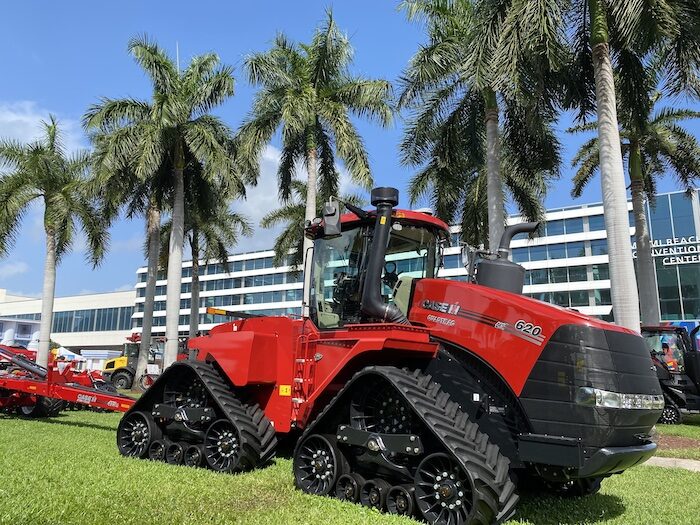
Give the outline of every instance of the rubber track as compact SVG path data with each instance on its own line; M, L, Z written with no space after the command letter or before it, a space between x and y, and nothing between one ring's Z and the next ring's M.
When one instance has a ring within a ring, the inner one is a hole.
M348 391L356 380L366 375L378 376L391 384L403 397L446 449L472 477L478 498L475 513L470 525L500 523L513 516L518 499L516 487L509 475L510 462L479 428L440 387L429 375L423 374L420 370L412 371L386 366L366 367L357 373L340 391L305 431L299 443L308 435L313 433L315 427L333 407L336 401Z
M274 455L276 446L276 437L274 429L261 408L256 404L251 405L245 404L236 398L231 388L212 365L201 361L181 361L170 366L172 367L188 367L202 383L226 419L234 423L240 434L242 454L236 471L246 471L269 462Z

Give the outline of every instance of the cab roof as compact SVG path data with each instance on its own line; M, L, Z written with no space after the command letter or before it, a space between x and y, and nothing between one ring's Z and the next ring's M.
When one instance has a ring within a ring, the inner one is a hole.
M430 214L418 211L398 209L392 210L392 218L396 219L405 224L421 225L431 227L436 229L441 237L447 237L449 234L449 226L442 220ZM355 214L350 212L341 215L340 219L342 226L350 226L356 223L359 224L373 222L376 218L376 210L367 211L368 217L362 218ZM307 227L307 232L315 236L323 230L323 221Z

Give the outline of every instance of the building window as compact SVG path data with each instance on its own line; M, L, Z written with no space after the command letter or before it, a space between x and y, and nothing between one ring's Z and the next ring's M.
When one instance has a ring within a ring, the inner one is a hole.
M657 197L654 205L650 206L651 224L651 234L653 239L660 243L665 244L668 239L674 238L671 217L671 213L669 199L669 195L661 195Z
M610 291L609 289L599 289L594 291L595 306L609 305L612 304L611 300Z
M539 246L529 246L530 261L538 261L547 259L547 245L543 245Z
M569 291L570 296L571 306L576 307L589 306L589 299L587 290L581 290L577 291Z
M544 284L548 284L548 269L537 269L535 270L530 270L531 277L531 281L533 285Z
M600 239L596 240L590 240L591 250L591 255L595 256L598 255L606 255L608 252L607 239Z
M566 245L562 243L563 244L553 244L548 246L548 253L549 259L562 259L566 258Z
M582 240L578 242L567 243L567 254L568 258L585 257L585 244Z
M672 210L672 214L674 237L679 238L687 237L696 235L695 223L692 206L691 198L684 193L675 193L670 196Z
M589 227L589 231L594 231L605 230L605 221L603 215L595 215L593 216L589 216L588 219Z
M573 218L565 219L565 229L567 234L580 233L584 231L583 222L583 218L579 217Z
M588 280L587 274L587 270L586 266L574 266L568 268L569 278L569 282L579 282Z
M550 278L550 283L564 283L568 282L567 268L553 268L549 270Z
M518 263L529 262L529 252L527 247L523 247L517 248L512 249L512 261Z
M592 266L593 278L595 280L609 280L609 268L608 264L599 264Z
M546 236L563 235L565 232L564 220L556 220L554 221L547 221L546 226Z

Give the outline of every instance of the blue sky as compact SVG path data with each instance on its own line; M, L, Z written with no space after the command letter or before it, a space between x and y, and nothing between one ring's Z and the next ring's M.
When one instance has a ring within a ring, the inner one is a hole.
M252 2L179 1L143 2L124 0L110 3L79 1L67 3L29 1L8 3L0 20L0 62L5 73L0 84L0 136L29 140L36 135L39 120L56 113L66 131L65 142L69 148L88 147L80 127L80 119L86 108L102 96L147 98L150 93L148 81L125 50L129 37L146 33L174 55L177 41L182 64L195 54L216 51L224 62L235 67L236 95L216 112L235 129L250 107L254 90L246 83L240 68L245 55L268 47L278 30L298 41L307 41L324 15L324 8L332 6L338 24L349 34L355 49L355 73L396 80L423 38L420 26L408 22L393 1L359 0L342 2L263 0ZM133 288L136 268L142 264L143 222L121 220L112 227L110 252L100 267L93 271L85 262L79 246L61 262L57 278L57 296ZM40 295L44 253L40 208L34 208L25 216L20 239L10 256L0 260L0 287L22 294ZM371 124L357 123L367 146L376 183L404 188L412 172L399 165L397 150L403 122L398 118L393 128L385 131ZM275 181L276 151L274 143L262 160L262 181L237 208L255 220L275 204ZM546 203L548 207L600 201L600 189L597 180L576 203L569 196L572 171L567 164L582 139L561 133L566 163L560 181L551 188ZM236 251L270 247L275 232L258 229L253 239L243 241ZM562 131L571 124L565 116L558 126ZM662 183L660 190L673 189L673 180ZM696 135L700 130L699 122L687 125Z

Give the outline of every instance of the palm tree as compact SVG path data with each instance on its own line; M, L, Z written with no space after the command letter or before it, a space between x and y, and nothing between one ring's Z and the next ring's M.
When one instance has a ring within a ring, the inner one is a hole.
M240 129L240 137L247 156L258 155L279 128L282 135L282 156L278 171L280 194L283 201L288 201L293 191L292 183L297 163L304 163L307 173L307 193L305 201L305 220L313 220L317 211L317 195L319 191L325 195L337 195L339 176L336 166L336 156L343 162L353 180L363 187L370 188L372 180L368 157L362 139L349 116L372 119L387 127L393 118L389 103L391 88L389 82L350 74L353 52L349 39L339 30L329 10L325 24L317 30L310 44L294 44L281 34L277 35L273 46L269 51L254 54L246 58L245 65L250 82L260 87L251 112ZM305 239L303 246L304 255L311 242Z
M451 164L442 163L437 155L412 178L409 187L409 194L413 205L422 199L427 199L438 217L449 223L461 225L461 241L471 246L489 245L489 213L487 185L487 170L485 166L478 168L456 162ZM550 174L545 172L540 173L533 177L524 175L516 169L516 163L508 160L507 149L503 149L500 172L503 180L503 184L524 218L528 221L542 220L544 213L543 203ZM505 199L500 203L505 217Z
M141 340L135 373L135 378L139 378L146 373L150 348L157 276L159 269L159 261L161 214L168 201L172 190L171 169L168 164L162 166L153 177L143 180L135 175L134 159L119 149L124 146L121 136L122 129L117 128L93 134L91 138L94 146L92 167L94 176L92 182L101 195L101 215L109 224L119 215L124 207L126 218L145 217L145 224L147 272Z
M562 103L579 110L579 116L584 117L595 111L597 116L602 195L609 249L613 309L617 323L635 330L639 329L639 304L628 229L627 202L618 124L613 63L639 66L629 56L649 57L662 68L661 75L667 79L667 92L700 94L698 75L700 68L700 7L697 2L682 0L669 0L661 2L631 2L627 0L563 0L546 3L498 1L479 2L492 8L505 21L493 56L501 75L496 84L504 89L516 90L528 85L528 77L522 75L521 59L533 56L551 65L561 63L560 42L567 41L567 67L560 71L560 80L568 82L568 91Z
M234 82L231 68L219 65L218 55L211 53L194 57L184 71L179 71L173 60L157 45L144 37L131 39L128 49L149 77L153 85L152 103L131 99L105 99L90 108L84 118L84 124L87 129L117 133L119 146L114 149L122 155L131 155L134 159L134 173L140 180L147 180L168 163L173 186L171 212L173 224L170 237L167 278L168 282L166 305L166 345L164 359L164 368L174 362L177 354L182 254L184 235L184 171L187 157L191 156L203 165L203 178L210 180L219 175L230 180L232 185L243 185L256 177L257 173L243 173L231 146L231 130L218 118L208 113L232 95Z
M498 245L505 225L504 184L512 191L511 195L525 216L534 220L542 214L540 203L548 180L558 175L559 146L552 128L555 113L553 104L554 66L536 68L523 58L517 63L532 70L530 84L536 83L537 90L513 94L497 92L498 71L492 58L505 23L500 9L466 0L447 2L443 0L407 0L402 3L410 18L425 19L429 42L416 53L402 79L401 106L412 110L401 147L404 164L423 166L412 182L411 192L413 200L430 193L438 214L452 222L460 213L463 219L481 217L475 222L469 220L462 232L466 241L479 243L483 242L483 217L488 225L488 243L493 252ZM475 207L482 206L485 214Z
M104 255L108 237L105 225L93 207L91 197L88 191L87 172L90 162L89 154L83 150L68 156L61 139L61 133L56 118L52 115L47 123L42 120L43 136L34 142L25 145L13 140L0 139L0 166L9 170L0 177L0 253L6 255L14 244L22 218L31 204L37 200L44 205L43 223L46 236L45 242L46 248L39 345L37 363L43 366L47 366L52 325L56 275L56 266L73 245L78 227L82 230L88 242L87 257L95 268Z
M304 257L303 245L305 240L303 227L306 214L307 183L293 178L290 184L291 196L279 209L271 211L262 218L261 223L262 228L273 228L281 225L285 227L275 240L274 247L275 254L273 260L275 266L287 265L297 270L302 266ZM360 207L363 203L363 199L358 195L341 195L340 200ZM322 192L318 196L316 216L320 216L322 205L333 195Z
M233 196L227 194L226 181L206 181L202 175L202 166L192 158L185 169L185 239L190 247L192 258L191 285L191 301L189 329L189 337L195 337L198 331L199 320L200 286L199 275L201 259L218 261L222 264L227 264L230 249L237 244L240 235L252 235L252 227L245 217L228 208ZM163 224L160 236L163 241L169 239L172 227L172 219ZM160 251L167 262L168 247L164 241Z
M685 109L663 108L654 113L653 106L660 98L660 93L642 97L642 101L628 101L623 95L620 100L621 128L621 152L627 163L632 197L637 258L637 279L642 325L658 325L660 320L660 312L657 283L651 243L644 205L647 198L653 205L656 180L671 171L685 191L691 192L700 177L700 145L695 137L680 126L679 122L692 118L700 118L700 112ZM574 181L573 197L578 197L600 168L599 138L594 137L584 143L571 163L578 168ZM571 127L570 132L595 131L597 122ZM646 114L641 121L637 116L640 103ZM618 90L622 95L628 92L623 88Z

